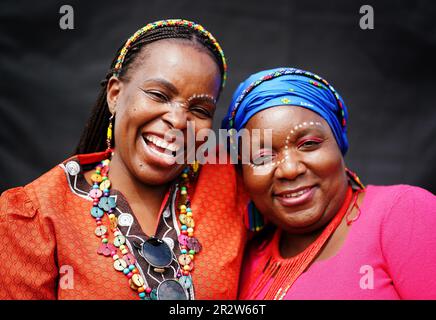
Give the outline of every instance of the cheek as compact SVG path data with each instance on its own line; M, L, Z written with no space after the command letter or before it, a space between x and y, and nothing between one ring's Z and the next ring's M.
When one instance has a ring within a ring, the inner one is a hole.
M218 144L216 135L212 129L212 119L187 119L194 125L195 131L194 130L195 140L195 144L196 148L197 148L208 141L215 146ZM184 135L185 137L185 141L187 141L187 133L186 131Z
M201 134L202 136L206 135L208 130L212 130L212 119L203 119L193 118L189 119L188 117L188 121L190 121L193 126L194 124L195 128L195 134L198 135L200 131L204 131Z
M124 134L128 133L136 132L143 126L150 123L161 116L161 109L157 106L148 104L144 104L142 100L136 97L132 97L126 100L117 110L115 117L118 128L115 129Z
M265 197L269 194L269 190L271 185L271 181L272 177L268 174L260 174L256 172L256 169L254 169L248 165L243 165L243 178L244 184L248 193L250 194L251 198L257 198L259 199ZM262 195L264 197L259 197Z
M343 182L339 177L344 175L345 169L343 159L341 154L336 146L333 146L328 148L322 149L317 152L313 153L310 157L308 161L311 171L319 178L320 178L324 185L335 185Z

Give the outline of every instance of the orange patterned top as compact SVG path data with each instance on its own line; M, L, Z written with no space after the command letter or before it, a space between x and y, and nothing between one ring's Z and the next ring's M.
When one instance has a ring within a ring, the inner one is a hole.
M97 250L102 240L95 235L95 219L90 216L92 201L79 189L77 177L83 178L83 168L102 160L109 155L103 152L72 157L24 187L13 188L4 192L0 199L0 233L2 237L0 244L0 299L139 299L136 293L129 288L128 280L123 273L114 270L112 258L97 254ZM236 299L240 267L247 234L243 221L243 214L246 209L247 198L240 185L234 166L230 164L222 165L205 165L201 168L192 199L191 207L195 214L196 236L204 248L195 258L195 269L192 274L196 299ZM68 163L78 164L78 172L69 173Z

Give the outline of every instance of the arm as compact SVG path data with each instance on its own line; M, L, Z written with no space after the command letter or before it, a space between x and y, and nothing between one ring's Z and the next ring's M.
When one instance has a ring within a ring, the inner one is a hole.
M16 188L4 192L0 198L0 233L1 237L0 248L0 299L56 299L56 281L58 274L55 258L55 240L53 227L49 219L44 219L28 196L23 188Z
M388 266L388 270L393 280L393 284L402 299L436 299L436 197L426 190L416 187L404 186L398 194L390 211L386 216L382 225L381 239L383 254Z

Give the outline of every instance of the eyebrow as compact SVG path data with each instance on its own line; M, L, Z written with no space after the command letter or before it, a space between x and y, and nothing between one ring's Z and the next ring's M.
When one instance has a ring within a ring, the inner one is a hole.
M170 82L162 78L151 78L149 79L148 79L143 82L144 84L151 83L158 84L166 88L174 94L176 95L179 93L176 87Z

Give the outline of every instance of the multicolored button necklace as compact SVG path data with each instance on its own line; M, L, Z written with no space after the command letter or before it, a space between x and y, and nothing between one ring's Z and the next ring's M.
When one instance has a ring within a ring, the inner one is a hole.
M101 238L101 243L97 251L98 254L112 257L114 269L122 273L127 277L130 288L138 293L139 298L143 300L179 300L188 299L185 291L192 287L192 273L194 266L193 261L196 254L200 252L202 248L200 242L194 236L194 229L195 225L192 211L190 207L190 198L188 194L188 188L190 184L190 177L196 177L199 167L197 163L192 166L192 174L188 167L183 171L180 181L177 186L179 191L178 197L178 217L181 223L181 232L178 237L181 253L177 260L180 266L176 279L168 279L161 282L157 288L148 287L135 265L137 262L135 256L130 252L126 242L126 238L119 229L117 218L114 212L116 208L116 199L110 196L109 192L111 185L108 175L110 160L106 159L96 166L95 172L91 177L93 186L88 195L93 199L93 206L90 213L96 221L95 235ZM164 241L151 236L147 241L142 244L140 254L158 272L164 273L166 265L159 265L159 257L170 255L170 262L173 254ZM103 224L102 217L106 214L109 219L109 227ZM109 230L113 235L112 243L109 242Z

